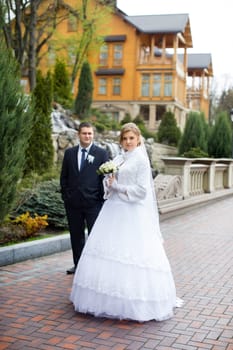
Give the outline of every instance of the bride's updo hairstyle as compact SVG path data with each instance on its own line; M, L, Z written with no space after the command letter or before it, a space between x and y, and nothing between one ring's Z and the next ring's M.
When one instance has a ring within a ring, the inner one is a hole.
M120 143L122 143L124 134L130 131L134 133L138 138L139 141L138 146L141 145L141 132L137 125L135 123L131 122L124 124L121 129L120 138Z

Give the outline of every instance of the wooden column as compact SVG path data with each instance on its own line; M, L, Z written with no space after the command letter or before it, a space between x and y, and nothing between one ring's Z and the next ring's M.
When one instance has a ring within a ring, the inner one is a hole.
M150 64L153 64L154 60L154 53L155 43L155 39L153 35L151 38L151 42L150 51L151 49L150 56Z

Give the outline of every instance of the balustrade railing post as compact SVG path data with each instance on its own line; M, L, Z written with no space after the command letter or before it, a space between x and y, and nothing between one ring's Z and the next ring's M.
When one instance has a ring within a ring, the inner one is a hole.
M214 161L212 161L209 166L209 168L207 174L207 185L206 192L211 193L215 191L215 170L216 162Z
M191 174L190 170L192 161L188 160L184 163L183 170L183 198L185 199L189 197L190 196L191 178Z
M164 161L165 167L165 174L170 175L178 175L182 177L182 195L183 199L190 197L190 170L192 162L192 159L188 158L174 157L163 157L162 160Z
M227 170L225 171L224 178L224 188L233 188L233 160L231 159L222 159L221 162L227 165Z
M232 161L229 165L229 176L228 174L229 180L229 188L233 188L233 163Z

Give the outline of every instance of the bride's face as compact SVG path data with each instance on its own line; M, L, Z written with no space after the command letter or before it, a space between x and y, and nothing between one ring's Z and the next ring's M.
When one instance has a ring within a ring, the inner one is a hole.
M138 137L135 133L131 131L128 131L124 133L122 137L122 141L121 144L124 150L127 151L131 151L137 147L139 142L139 138Z

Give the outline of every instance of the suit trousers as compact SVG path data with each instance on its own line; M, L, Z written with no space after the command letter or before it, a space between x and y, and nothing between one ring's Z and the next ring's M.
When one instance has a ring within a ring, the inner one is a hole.
M95 206L89 207L84 207L76 208L65 205L66 213L68 221L73 257L74 266L76 267L78 263L80 257L85 243L85 230L87 227L88 236L102 207L103 203L99 202L94 205Z

